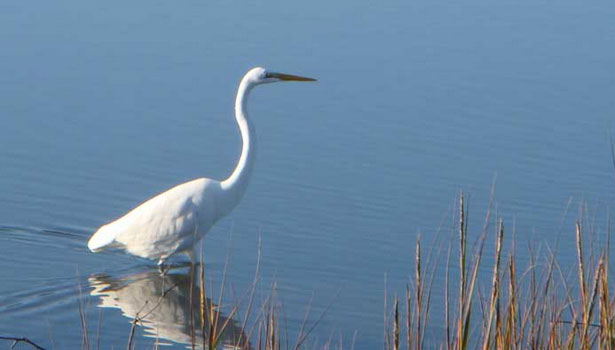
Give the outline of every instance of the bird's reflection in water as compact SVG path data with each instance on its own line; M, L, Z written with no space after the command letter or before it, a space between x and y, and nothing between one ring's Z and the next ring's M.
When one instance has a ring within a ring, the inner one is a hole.
M147 337L157 338L159 343L164 339L181 344L187 344L189 348L194 344L196 348L207 349L209 332L214 329L207 320L211 318L206 315L203 328L201 322L201 299L198 281L197 268L189 268L179 269L175 268L170 270L163 276L156 270L143 272L120 277L113 277L105 275L96 275L89 278L89 283L93 290L89 293L100 298L99 307L121 308L123 315L132 321L137 318L138 324L143 326ZM249 343L239 324L220 313L210 299L206 297L205 304L205 310L214 310L210 315L216 325L214 334L219 335L217 343L217 349L250 349ZM205 336L201 330L205 329Z

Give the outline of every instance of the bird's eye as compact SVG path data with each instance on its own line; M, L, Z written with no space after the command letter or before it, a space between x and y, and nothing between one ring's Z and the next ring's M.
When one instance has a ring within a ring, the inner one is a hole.
M273 76L268 72L265 73L265 78L270 78Z

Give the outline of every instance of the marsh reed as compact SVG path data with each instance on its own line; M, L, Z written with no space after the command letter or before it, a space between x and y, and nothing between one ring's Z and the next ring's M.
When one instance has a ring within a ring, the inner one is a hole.
M384 304L384 350L410 350L433 349L458 350L472 349L491 350L517 350L594 349L615 350L615 295L609 276L609 244L608 229L606 243L601 249L586 248L584 240L587 236L581 218L574 226L575 265L564 269L558 264L555 251L548 247L539 255L534 246L529 244L528 266L520 269L515 254L515 242L511 239L506 246L507 233L504 221L500 218L492 221L489 208L482 229L475 240L469 244L467 204L461 193L456 213L455 233L447 243L444 292L434 290L434 278L443 271L437 266L442 251L434 252L434 245L429 245L429 253L424 253L420 234L415 241L412 277L406 286L404 296L400 299L395 293L392 303L388 305L386 294ZM225 308L227 317L219 318L225 282L223 275L217 305L205 295L213 289L206 286L202 260L198 272L199 316L193 327L201 327L202 341L193 343L192 348L202 348L196 343L205 344L204 348L219 349L220 336L235 318L241 327L241 336L232 348L262 350L346 349L341 338L336 345L331 339L324 344L308 343L308 338L324 315L307 327L309 306L295 342L290 341L284 322L280 321L282 305L276 301L276 285L272 285L268 295L259 303L255 301L260 265L260 241L254 281L247 294L235 303ZM444 312L444 326L435 323L434 313ZM442 302L443 307L432 308L435 301ZM486 252L485 246L493 246L493 253ZM482 261L489 261L490 266L481 266ZM244 305L243 317L240 314L240 305ZM492 237L493 245L484 244ZM435 300L436 296L442 296L444 300ZM354 348L355 334L350 349Z
M442 336L436 334L431 338L443 340L431 342L429 347L425 346L425 328L430 321L428 312L433 292L431 283L426 284L420 237L416 240L414 278L406 287L406 306L402 316L396 296L391 310L385 311L385 329L389 330L385 337L385 350L437 348L451 350L480 349L484 350L525 349L545 350L566 349L598 349L615 350L615 299L609 276L609 243L608 232L605 246L597 251L597 255L586 253L584 245L584 230L581 220L577 221L574 228L574 242L576 250L576 284L562 269L555 258L555 252L548 249L548 254L539 261L530 243L529 265L520 275L514 254L514 242L512 252L504 253L505 227L503 219L497 219L494 231L495 241L488 293L481 292L477 276L489 230L486 224L473 247L473 254L468 253L468 231L466 205L463 194L460 194L457 220L458 254L457 294L452 299L450 290L451 258L451 244L448 249L444 298L444 327ZM400 344L400 336L405 332L405 344ZM431 268L430 273L436 273L437 269Z
M438 251L434 260L434 248L443 244L431 244L429 254L424 254L420 234L416 239L411 277L401 299L395 293L392 304L388 304L385 289L384 312L384 350L413 350L432 349L455 350L475 349L488 350L523 350L590 349L615 350L615 292L609 277L610 228L606 228L606 241L599 250L585 244L589 233L581 218L575 224L572 242L576 254L575 265L564 268L558 264L555 250L548 247L540 254L529 244L528 266L519 268L515 254L514 238L506 246L507 231L503 219L492 220L488 209L483 227L473 244L469 245L467 204L462 193L459 197L455 218L454 233L448 241L445 266L438 267L442 251ZM225 266L216 303L214 301L212 280L206 281L202 258L190 282L198 295L190 296L190 309L198 310L190 321L192 343L186 346L193 349L247 349L262 350L353 349L357 335L355 331L349 347L344 345L342 336L336 344L330 339L323 344L308 341L310 335L318 325L328 308L312 323L308 324L311 302L295 339L290 339L284 320L280 320L282 305L277 301L275 282L271 286L268 294L258 302L256 296L261 260L259 241L254 280L246 293L238 299L225 297L226 271ZM97 329L96 342L88 340L86 308L79 288L78 306L82 335L81 349L100 348L100 325ZM135 349L135 330L148 313L139 312L131 322L126 349ZM233 344L220 343L226 330L238 326L240 332ZM27 344L38 349L45 349L24 338L0 337L0 340L10 340ZM434 278L441 275L444 267L444 290L434 290ZM489 253L483 248L493 236L493 252ZM166 286L158 303L177 285ZM435 314L440 313L445 322L437 325ZM436 296L444 299L436 301L444 307L432 308ZM480 266L484 260L490 261L490 266ZM158 340L152 347L158 349Z

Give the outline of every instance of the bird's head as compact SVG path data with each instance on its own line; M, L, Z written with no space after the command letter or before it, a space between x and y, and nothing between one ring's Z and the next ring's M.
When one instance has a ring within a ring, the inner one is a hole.
M270 83L285 81L316 81L316 79L288 74L273 72L261 67L255 67L248 72L245 77L250 83L254 85Z

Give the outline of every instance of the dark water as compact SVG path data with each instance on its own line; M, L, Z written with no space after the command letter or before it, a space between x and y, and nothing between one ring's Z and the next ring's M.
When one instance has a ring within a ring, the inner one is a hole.
M130 302L135 289L145 298L157 296L162 281L149 263L114 252L93 255L86 248L87 237L100 225L115 218L143 200L171 186L201 176L223 178L233 169L241 143L231 113L237 81L254 65L319 78L318 84L279 84L261 87L252 95L251 110L259 138L259 157L248 193L233 213L209 232L204 244L207 274L219 282L225 269L228 283L241 295L253 282L259 235L262 240L262 295L275 280L289 334L300 327L308 302L313 299L312 321L332 302L333 306L314 333L316 343L341 335L348 343L357 330L357 349L374 349L382 345L382 304L385 274L391 290L401 292L411 269L413 243L419 231L426 242L450 226L455 198L461 189L470 195L472 224L479 228L488 202L491 183L496 179L495 207L520 242L553 242L571 236L579 205L586 202L588 218L600 232L615 198L608 137L615 115L615 4L611 2L537 1L401 2L352 1L292 3L281 1L263 3L190 1L103 2L64 0L49 2L0 2L0 223L0 334L28 337L50 348L78 348L82 341L78 300L87 314L90 339L96 339L99 324L101 348L125 348L136 304ZM184 321L191 311L181 307L187 289L178 290L164 310L175 310L176 318L160 316L137 330L137 345L149 349L155 338L152 323L166 324L157 334L179 349L185 347ZM559 247L564 265L574 249L564 239ZM102 293L96 291L106 284L116 286ZM106 302L122 290L124 294L114 302ZM185 282L184 272L170 276Z

